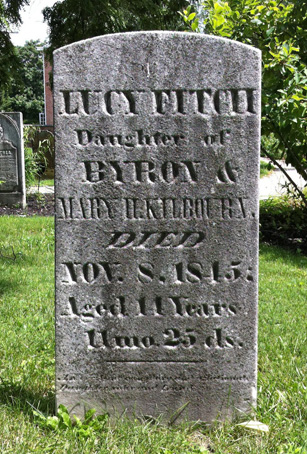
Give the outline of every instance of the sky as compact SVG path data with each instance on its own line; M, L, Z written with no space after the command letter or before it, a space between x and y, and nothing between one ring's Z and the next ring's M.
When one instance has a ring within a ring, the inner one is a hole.
M47 24L43 23L43 19L42 10L47 6L52 6L58 0L30 0L30 4L22 10L21 15L23 23L19 28L17 33L11 33L11 39L14 45L23 46L26 41L34 40L38 40L43 41L47 38L48 34L48 29Z

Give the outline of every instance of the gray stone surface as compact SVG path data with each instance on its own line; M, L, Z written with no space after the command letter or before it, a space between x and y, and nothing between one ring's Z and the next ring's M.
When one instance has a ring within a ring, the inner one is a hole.
M25 208L26 199L24 161L23 136L23 125L22 114L18 112L14 112L12 113L0 113L0 204L10 206L18 204Z
M180 418L210 421L231 416L237 411L247 412L256 402L258 202L260 95L260 51L249 46L216 37L176 32L141 32L106 36L88 40L59 49L54 55L56 162L56 400L79 414L91 407L116 415L127 409L128 413L170 416L184 406Z

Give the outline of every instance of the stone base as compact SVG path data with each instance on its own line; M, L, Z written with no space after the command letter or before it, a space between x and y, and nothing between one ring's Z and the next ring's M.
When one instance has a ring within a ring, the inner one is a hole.
M18 205L23 208L25 208L26 204L26 198L25 194L24 194L16 192L14 193L0 193L0 205L5 205L11 207Z

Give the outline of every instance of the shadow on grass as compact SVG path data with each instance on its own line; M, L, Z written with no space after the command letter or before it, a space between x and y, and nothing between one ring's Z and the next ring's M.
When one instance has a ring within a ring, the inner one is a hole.
M280 260L289 264L289 265L300 266L304 264L306 265L307 255L298 253L287 247L283 247L278 245L273 245L266 243L260 243L260 255L274 261Z
M34 392L30 389L25 388L22 384L18 384L5 380L1 380L0 376L0 405L4 405L10 408L14 412L18 413L22 412L32 419L34 417L33 410L38 410L47 415L54 414L55 410L55 394L51 392L44 394Z
M1 279L0 277L0 296L2 296L14 293L20 288L21 284L21 283L16 280L11 278L7 279L2 277Z

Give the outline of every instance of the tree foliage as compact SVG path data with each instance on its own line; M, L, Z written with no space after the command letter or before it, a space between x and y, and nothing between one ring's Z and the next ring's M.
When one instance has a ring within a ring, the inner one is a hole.
M8 86L12 78L12 76L18 68L18 60L15 53L10 37L11 26L18 26L21 22L20 11L21 7L29 3L29 0L1 0L0 5L0 87L2 88Z
M18 71L9 88L2 92L1 103L1 109L5 111L19 111L23 113L24 123L38 123L39 117L39 113L43 111L44 107L43 65L42 56L42 52L39 48L43 45L38 41L29 41L22 47L16 47L15 51L18 62Z
M280 1L270 0L204 0L197 7L190 5L183 15L185 23L193 30L200 31L200 24L206 33L212 34L236 40L259 48L262 52L263 65L262 108L262 152L272 158L278 149L288 164L292 164L307 182L307 30L307 0Z
M186 0L76 0L65 0L55 3L54 7L48 7L43 10L44 18L48 25L50 32L49 38L50 42L50 55L53 50L62 46L79 40L110 33L143 30L170 30L182 27L181 21L177 11L183 8L187 4Z

